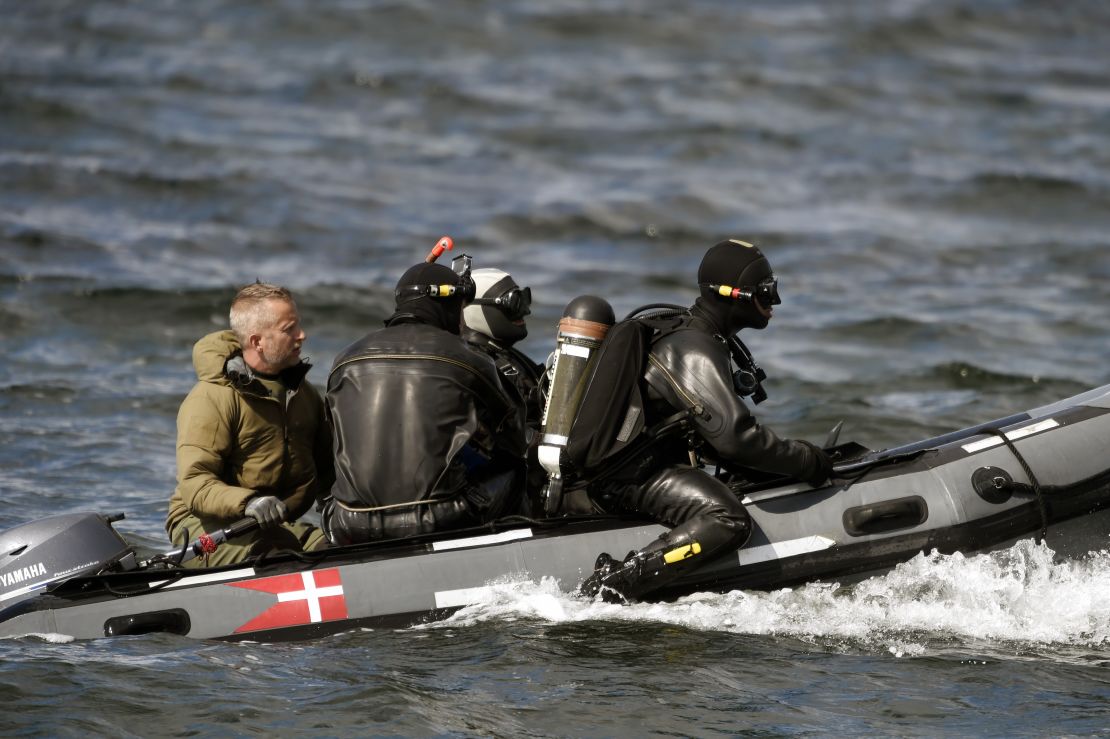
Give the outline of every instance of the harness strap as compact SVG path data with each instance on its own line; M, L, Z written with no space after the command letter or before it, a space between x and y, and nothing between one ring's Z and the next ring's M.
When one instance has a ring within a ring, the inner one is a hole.
M660 440L669 436L676 431L684 430L689 421L689 417L694 413L694 409L685 409L669 416L643 432L637 440L606 461L607 463L601 471L589 478L591 483L603 482L623 469L625 461L640 454Z

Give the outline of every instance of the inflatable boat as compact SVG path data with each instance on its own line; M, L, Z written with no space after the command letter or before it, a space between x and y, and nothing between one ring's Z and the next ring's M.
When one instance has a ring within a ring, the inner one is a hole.
M645 520L595 516L503 520L479 530L335 548L307 554L276 554L224 568L188 569L167 553L143 560L112 526L119 517L91 513L61 515L25 524L0 534L0 636L61 635L80 639L163 632L204 639L277 641L312 638L360 627L402 626L441 618L466 605L481 602L495 583L551 579L569 593L590 573L599 552L619 554L638 548L665 530ZM1044 535L1110 506L1110 389L1107 385L1059 402L905 446L873 451L849 443L836 446L835 477L819 489L783 479L733 483L754 522L753 536L744 547L684 576L652 598L669 600L692 592L779 588L817 580L850 582L888 569L922 552L972 552L1001 546L1024 537ZM203 551L199 541L189 551Z

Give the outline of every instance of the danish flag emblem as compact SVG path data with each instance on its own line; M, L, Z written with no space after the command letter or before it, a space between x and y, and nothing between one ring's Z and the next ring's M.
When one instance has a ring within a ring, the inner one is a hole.
M278 601L265 611L236 629L234 633L240 633L345 619L348 615L343 587L338 569L332 569L289 574L230 584L230 586L275 594Z

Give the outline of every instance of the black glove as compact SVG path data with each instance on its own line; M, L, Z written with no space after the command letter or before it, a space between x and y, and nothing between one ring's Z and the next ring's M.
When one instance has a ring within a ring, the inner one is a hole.
M286 504L274 496L262 496L250 500L245 509L246 515L257 520L262 529L275 529L284 522L287 512Z
M805 446L812 452L815 466L811 473L807 476L801 477L806 483L813 487L819 487L829 480L833 467L833 462L830 456L826 452L816 445L808 441L800 440L798 441Z

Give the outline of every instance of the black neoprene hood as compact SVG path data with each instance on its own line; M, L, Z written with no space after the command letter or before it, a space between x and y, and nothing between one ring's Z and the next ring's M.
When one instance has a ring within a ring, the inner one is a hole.
M709 248L703 258L698 271L700 296L696 304L724 334L730 335L744 328L764 329L768 324L768 314L763 313L752 301L722 296L708 285L723 285L733 288L753 288L773 274L770 264L758 247L739 240L724 240Z
M698 272L698 282L702 284L708 283L733 287L753 287L772 275L771 266L759 248L738 240L726 240L717 243L707 251L702 260Z

